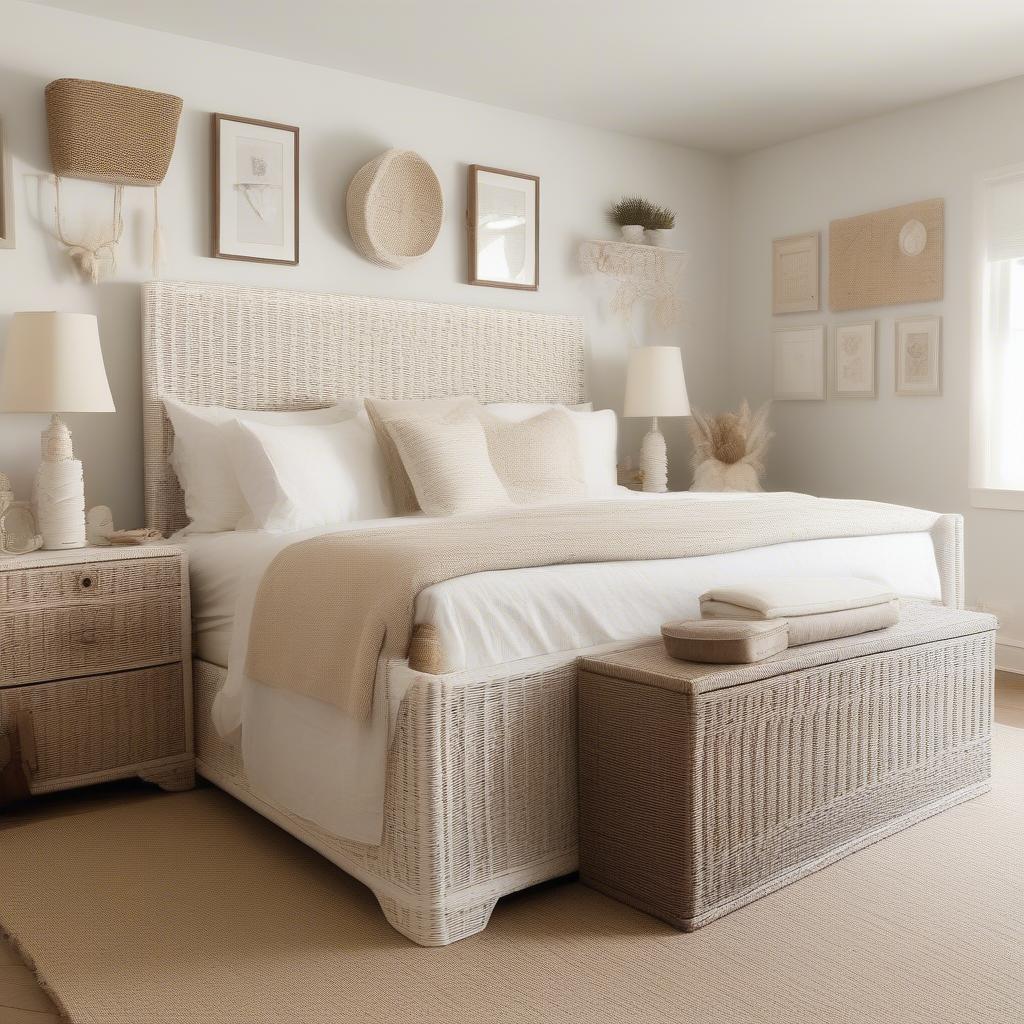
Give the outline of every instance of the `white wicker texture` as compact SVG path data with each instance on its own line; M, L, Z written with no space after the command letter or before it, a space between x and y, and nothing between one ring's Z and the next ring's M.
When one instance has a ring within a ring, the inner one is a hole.
M143 376L146 524L168 535L187 524L180 487L167 462L174 437L160 398L167 395L188 403L254 409L299 409L325 405L346 397L421 398L468 394L484 402L529 401L575 404L585 400L585 358L582 322L579 317L198 283L158 282L144 286Z
M390 924L414 941L427 946L445 945L484 929L498 897L576 869L576 669L573 655L566 655L563 663L517 674L506 669L453 686L452 676L422 678L404 699L388 763L384 836L379 848L342 840L252 794L237 749L221 740L211 723L210 706L225 677L224 669L195 660L197 769L202 774L306 843L373 889Z
M422 257L434 246L442 225L444 206L442 189L436 174L424 158L412 151L389 149L364 165L352 179L346 197L347 218L352 239L360 253L376 264L393 269L399 269Z
M691 931L875 840L989 788L995 622L992 618L927 608L916 615L920 633L896 627L886 633L904 633L908 646L697 693L676 693L645 681L666 659L658 644L610 660L588 659L580 665L581 874L589 884ZM978 633L936 640L928 621L946 618ZM814 646L857 650L843 640Z

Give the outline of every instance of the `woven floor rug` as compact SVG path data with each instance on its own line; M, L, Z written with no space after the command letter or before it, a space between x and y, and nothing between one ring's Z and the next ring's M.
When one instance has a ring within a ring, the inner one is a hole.
M94 800L61 816L10 821L0 829L0 920L72 1021L137 1024L292 1022L541 1022L812 1024L848 1022L1020 1022L1024 995L1024 728L997 726L997 777L994 792L921 823L689 936L568 880L502 900L486 932L444 949L418 949L388 927L369 892L280 830L213 788L184 794Z

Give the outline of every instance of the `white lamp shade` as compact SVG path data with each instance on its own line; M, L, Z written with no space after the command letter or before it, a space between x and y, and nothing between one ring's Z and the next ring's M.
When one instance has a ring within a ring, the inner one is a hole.
M680 349L676 346L644 346L630 350L627 374L624 417L657 417L688 416L690 412Z
M111 412L115 410L105 371L96 317L88 314L48 312L22 312L14 314L8 334L2 373L0 373L0 412L45 412L50 413Z

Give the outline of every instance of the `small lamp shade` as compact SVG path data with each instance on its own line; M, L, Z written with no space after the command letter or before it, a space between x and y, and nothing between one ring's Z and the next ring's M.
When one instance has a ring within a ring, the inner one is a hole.
M657 417L688 416L690 412L680 349L676 346L646 346L631 349L629 354L624 409L624 417Z
M22 312L14 314L8 334L2 374L0 372L0 412L82 413L115 411L103 361L96 316L86 314L48 312Z

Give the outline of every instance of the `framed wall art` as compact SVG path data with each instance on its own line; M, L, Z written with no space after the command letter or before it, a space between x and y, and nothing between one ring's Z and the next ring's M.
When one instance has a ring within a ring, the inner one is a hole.
M820 241L818 232L813 232L774 240L772 244L772 290L774 315L818 310L820 302Z
M872 321L836 325L832 330L831 359L831 396L835 398L877 398L877 347L876 322Z
M471 165L468 172L467 211L470 284L525 290L537 290L539 286L539 177L478 165Z
M944 204L943 199L932 199L831 222L829 233L829 304L833 312L889 305L940 300L943 296Z
M774 396L776 400L824 400L826 396L825 389L826 364L825 349L825 327L821 324L777 330L773 335L773 360Z
M11 157L7 149L4 131L4 125L0 121L0 249L10 249L15 247L15 220L13 194L13 179Z
M213 257L292 265L299 263L299 128L292 126L214 113L213 118Z
M942 375L941 330L941 317L933 315L897 320L895 326L895 350L896 394L900 396L941 396Z

